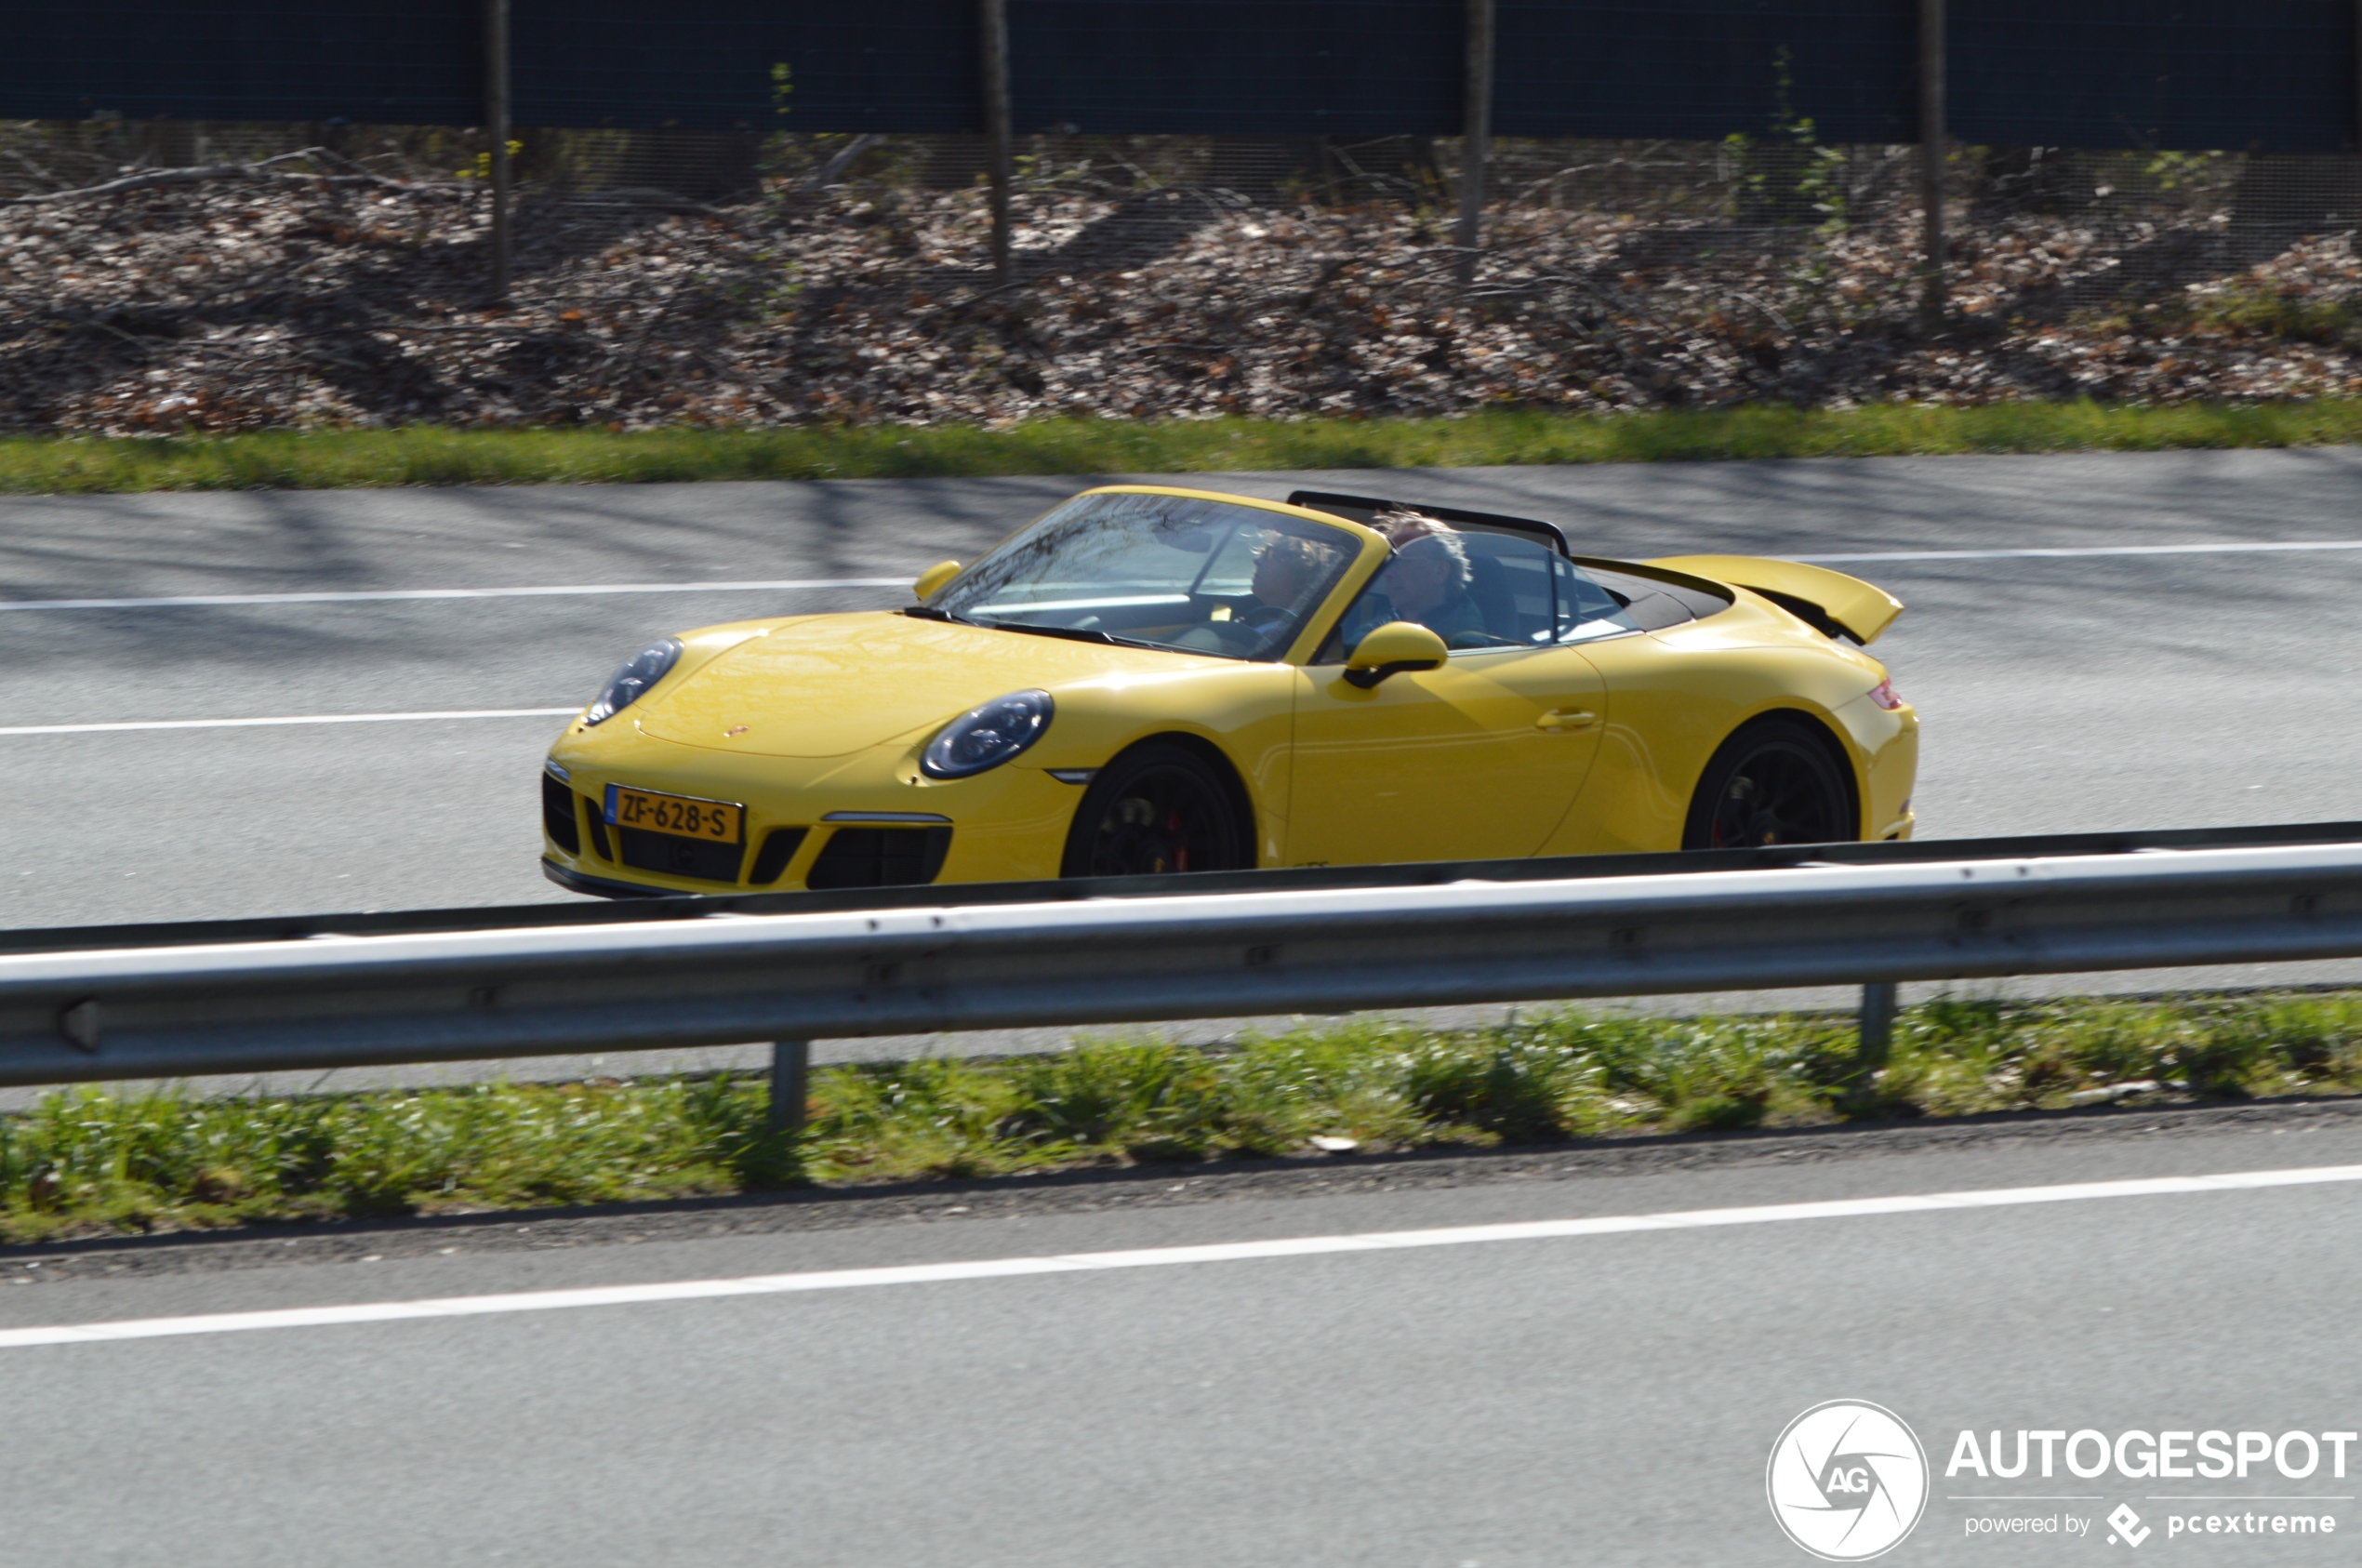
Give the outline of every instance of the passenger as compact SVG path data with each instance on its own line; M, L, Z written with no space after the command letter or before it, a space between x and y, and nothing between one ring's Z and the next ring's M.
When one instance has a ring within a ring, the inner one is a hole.
M1349 629L1352 643L1376 626L1396 620L1412 621L1434 631L1453 647L1456 637L1483 637L1486 620L1467 590L1472 574L1465 546L1455 532L1441 522L1401 508L1391 508L1374 514L1370 525L1387 538L1396 552L1356 605Z

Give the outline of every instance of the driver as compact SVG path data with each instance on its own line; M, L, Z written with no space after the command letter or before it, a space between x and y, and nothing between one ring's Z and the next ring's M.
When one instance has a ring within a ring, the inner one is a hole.
M1319 586L1330 564L1331 551L1316 540L1281 533L1270 538L1254 556L1254 567L1250 591L1256 604L1239 618L1240 622L1267 640L1292 632L1300 621L1305 601Z
M1394 620L1411 621L1435 631L1450 646L1455 637L1486 632L1483 616L1467 591L1472 573L1465 547L1458 535L1444 523L1401 508L1390 508L1374 515L1370 525L1387 538L1396 552L1356 606L1352 636L1354 642L1376 626Z

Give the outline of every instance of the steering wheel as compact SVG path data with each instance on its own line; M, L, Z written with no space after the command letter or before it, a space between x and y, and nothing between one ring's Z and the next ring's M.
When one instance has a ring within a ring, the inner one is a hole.
M1174 639L1172 645L1184 648L1203 648L1209 651L1243 652L1260 644L1266 635L1239 621L1207 621L1195 626Z

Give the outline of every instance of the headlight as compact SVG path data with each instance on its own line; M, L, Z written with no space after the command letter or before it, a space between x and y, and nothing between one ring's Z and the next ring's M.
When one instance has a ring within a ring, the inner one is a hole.
M666 675L683 652L683 645L677 639L666 638L645 648L625 662L616 672L583 716L585 724L596 725L631 704Z
M1007 762L1029 747L1046 731L1054 713L1054 701L1046 691L1031 690L1008 695L970 711L945 727L926 747L922 759L922 772L936 778L957 778L979 773Z

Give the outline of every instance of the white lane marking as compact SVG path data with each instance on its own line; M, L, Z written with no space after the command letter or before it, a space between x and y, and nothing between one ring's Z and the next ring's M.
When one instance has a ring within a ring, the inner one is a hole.
M0 727L0 737L352 724L569 716L581 712L579 705L573 707L239 718L17 726Z
M21 611L167 608L295 604L323 604L704 592L777 591L908 586L908 578L889 578L534 586L503 588L314 591L178 596L0 601L0 613ZM1782 558L1818 564L1957 560L2054 558L2362 550L2362 540L2336 541L2230 542L2146 546L2078 547L1798 554Z
M292 604L321 604L564 596L815 590L909 586L910 578L839 578L543 586L471 589L435 589L230 594L136 598L92 598L0 602L0 612L40 610L165 608Z
M0 1330L0 1349L667 1302L1339 1254L2152 1196L2228 1191L2362 1181L2362 1164L2041 1186L1687 1211L889 1267L107 1322Z
M2142 546L2071 547L1795 555L1787 559L1818 564L1963 560L2054 558L2340 551L2362 550L2362 540L2337 541L2233 542Z

